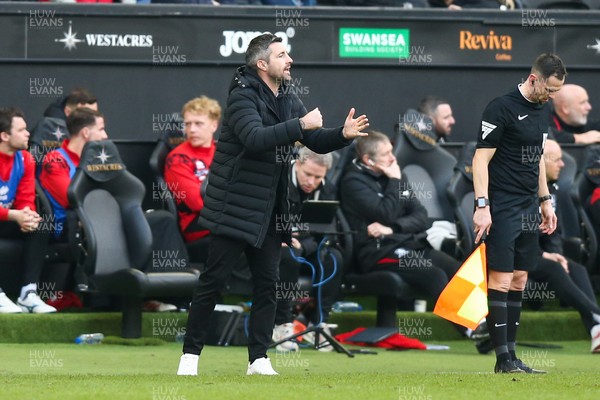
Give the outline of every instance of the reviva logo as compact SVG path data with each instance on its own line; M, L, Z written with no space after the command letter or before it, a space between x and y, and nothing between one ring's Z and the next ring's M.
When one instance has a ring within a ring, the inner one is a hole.
M467 30L460 30L460 44L459 48L462 50L503 50L508 51L512 50L512 37L509 35L498 35L491 31L487 35L483 34L475 34Z

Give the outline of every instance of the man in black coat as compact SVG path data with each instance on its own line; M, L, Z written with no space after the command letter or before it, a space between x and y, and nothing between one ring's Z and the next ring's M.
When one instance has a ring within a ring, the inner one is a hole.
M429 198L428 194L411 183L404 177L392 151L392 146L387 136L379 132L370 132L368 137L357 141L356 151L358 156L348 168L341 182L342 207L351 227L355 232L356 261L360 270L365 273L380 270L387 270L396 272L411 285L425 292L436 300L461 264L445 253L433 249L427 241L427 229L431 226L426 210L419 200Z
M238 68L231 83L220 137L209 173L204 205L199 218L199 223L211 231L210 248L206 268L202 273L192 301L178 375L197 375L197 362L206 338L209 318L237 259L244 252L248 260L253 279L253 303L250 315L248 344L249 354L248 374L275 375L266 352L271 340L276 308L276 284L282 241L291 244L291 233L277 229L276 219L289 214L288 189L288 171L292 146L297 140L318 153L326 153L348 145L356 136L366 136L362 131L369 126L365 114L354 119L354 108L350 110L343 127L328 129L322 128L322 117L318 108L308 112L288 82L291 78L290 69L293 62L280 38L268 32L255 37L250 43L246 52L246 65Z
M320 325L327 333L331 334L327 322L331 308L338 296L342 276L341 269L344 262L342 254L335 244L329 245L321 244L325 235L312 229L310 223L299 222L305 201L330 201L336 199L336 189L333 184L326 182L325 177L333 162L332 154L318 154L305 147L299 149L297 158L290 169L290 177L288 197L290 203L291 219L281 221L281 225L291 225L294 230L291 248L285 244L282 250L279 271L280 278L276 288L277 309L272 341L276 342L294 335L292 303L301 299L308 300L311 292L300 290L299 277L302 266L296 257L302 257L314 266L314 283L326 281L322 286L312 287L317 299L316 310L305 314L309 324ZM287 341L276 346L276 350L282 352L298 350L298 344L293 341ZM333 351L331 344L324 344L325 338L321 336L319 351ZM307 343L314 343L314 332L302 335Z

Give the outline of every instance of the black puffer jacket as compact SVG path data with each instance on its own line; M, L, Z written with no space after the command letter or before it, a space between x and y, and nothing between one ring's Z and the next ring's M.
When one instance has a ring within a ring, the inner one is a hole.
M343 138L342 127L302 132L298 119L306 114L306 110L300 99L284 86L277 98L254 71L244 66L237 69L231 83L220 136L210 171L203 208L198 221L214 234L243 240L255 247L261 247L273 212L284 214L289 213L288 190L288 176L293 144L299 141L317 153L326 153L348 145L352 142ZM288 232L284 240L288 242L292 239Z
M426 231L429 227L429 223L426 209L422 206L410 185L403 176L401 180L390 178L382 174L375 173L356 160L354 160L345 173L341 181L341 204L345 215L352 229L356 231L355 238L356 259L362 271L367 272L373 268L380 259L393 256L395 249L400 248L418 250L427 247ZM393 234L377 239L368 235L367 226L374 222L393 228Z

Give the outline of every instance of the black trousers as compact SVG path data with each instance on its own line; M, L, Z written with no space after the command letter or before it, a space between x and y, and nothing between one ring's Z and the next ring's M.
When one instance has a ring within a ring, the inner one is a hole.
M302 297L305 295L299 290L298 281L301 269L311 270L309 266L304 266L293 259L288 247L282 248L281 259L279 266L279 281L277 284L277 309L275 321L276 326L293 321L291 305L294 297ZM328 247L321 250L321 255L324 274L322 279L316 253L306 259L315 267L315 281L320 281L331 276L334 270L333 261L329 254L331 254L336 258L337 272L328 282L321 287L321 307L323 312L322 319L326 323L333 303L337 300L340 288L342 276L343 262L342 255L338 249ZM319 310L311 316L311 322L315 323L319 322ZM317 295L317 288L312 288L313 296Z
M536 269L529 272L528 276L537 281L543 281L548 282L549 286L555 291L558 298L570 306L574 308L580 313L582 321L589 332L596 323L592 317L592 313L600 314L600 308L596 302L595 295L589 277L588 273L585 267L569 259L568 259L569 274L565 271L561 264L544 258L540 257Z
M22 271L18 272L22 274L22 280L23 286L32 283L38 283L44 263L45 251L47 248L48 235L41 232L35 232L25 233L21 231L19 225L13 221L2 221L0 224L0 238L4 239L23 240L24 242L22 261Z
M371 270L384 270L393 271L397 273L410 285L419 290L423 291L435 299L437 299L449 281L459 269L461 265L458 261L443 252L428 247L422 250L414 250L407 254L395 263L385 263L375 265ZM389 258L398 258L395 254Z
M210 243L207 264L205 270L201 273L198 284L194 293L188 318L185 338L183 348L183 353L200 354L203 348L207 335L209 319L230 275L241 254L245 252L252 275L253 287L252 303L249 322L248 352L250 362L266 356L268 347L271 342L276 310L276 283L278 279L278 266L280 257L282 238L280 233L275 231L275 224L270 224L267 234L261 248L256 248L243 241L215 235L210 235Z

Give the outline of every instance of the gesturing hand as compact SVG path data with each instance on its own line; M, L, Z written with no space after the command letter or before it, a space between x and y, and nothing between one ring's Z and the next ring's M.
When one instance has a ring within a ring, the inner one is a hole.
M349 139L353 139L358 136L365 136L369 135L365 132L361 132L369 126L368 119L364 114L354 119L355 108L351 108L347 117L344 124L343 133L344 138Z

